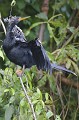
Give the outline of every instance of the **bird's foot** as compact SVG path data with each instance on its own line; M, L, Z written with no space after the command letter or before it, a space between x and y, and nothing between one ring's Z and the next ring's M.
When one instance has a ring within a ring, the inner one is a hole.
M23 71L19 69L20 70L16 70L16 73L18 77L22 77L23 73Z

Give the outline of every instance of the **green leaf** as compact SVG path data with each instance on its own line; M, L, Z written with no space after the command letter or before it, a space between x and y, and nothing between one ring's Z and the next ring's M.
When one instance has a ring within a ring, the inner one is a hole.
M0 56L4 61L4 56L2 51L0 49Z
M50 37L51 39L53 36L53 29L50 25L49 22L47 25Z
M55 18L60 16L64 16L62 14L58 14L53 16L48 20L48 23Z
M36 110L35 110L37 115L38 115L43 111L43 107L41 103L39 101L36 106Z
M35 104L39 102L39 100L35 100L31 103Z
M35 27L44 23L48 23L46 22L37 22L33 24L32 24L30 28L29 27L30 30Z
M47 51L46 52L50 60L53 62L54 58L54 56L52 55L53 54Z
M0 69L0 74L4 75L4 70Z
M41 100L42 105L43 109L45 106L44 102Z
M11 120L11 118L14 112L14 108L12 104L11 106L7 107L6 111L5 112L5 120Z
M71 63L70 59L68 59L66 64L66 68L69 69L71 65Z
M5 89L4 92L8 92L9 90L10 89Z
M30 34L30 30L28 30L25 32L25 36L28 36Z
M49 110L46 114L46 115L48 119L53 116L53 113Z
M71 30L69 31L73 33L75 29L75 27L68 27L68 29Z
M51 27L49 23L47 25L50 37L50 39L53 38L54 38L54 39L57 44L57 46L60 42L54 35L53 31L53 27Z
M49 97L48 93L45 93L45 98L47 101Z
M13 96L12 96L9 101L10 104L14 102L15 101L15 97Z
M61 120L60 116L58 115L57 114L55 120Z
M24 98L20 101L20 105L22 106L26 105L25 104Z
M78 73L79 75L79 69L76 63L72 61L71 62L77 74Z
M37 17L41 19L48 20L48 19L47 15L43 12L42 12L38 14L34 17Z
M15 95L15 91L12 87L11 89L12 95Z
M40 94L41 94L41 90L40 92L39 88L37 88L37 93Z
M38 87L37 89L37 93L39 94L40 98L41 100L42 98L42 94L40 90L39 89Z

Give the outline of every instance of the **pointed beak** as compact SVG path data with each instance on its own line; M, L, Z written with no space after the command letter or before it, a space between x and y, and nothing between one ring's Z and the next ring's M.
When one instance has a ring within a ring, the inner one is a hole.
M31 17L29 16L25 17L22 18L21 16L19 19L19 21L25 20Z

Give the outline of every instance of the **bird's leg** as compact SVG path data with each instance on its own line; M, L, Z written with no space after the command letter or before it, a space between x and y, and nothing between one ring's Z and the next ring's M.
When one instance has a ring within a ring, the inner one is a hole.
M25 65L23 65L22 71L22 75L23 73L24 75Z
M24 64L22 70L16 70L16 74L20 77L24 74L25 66Z

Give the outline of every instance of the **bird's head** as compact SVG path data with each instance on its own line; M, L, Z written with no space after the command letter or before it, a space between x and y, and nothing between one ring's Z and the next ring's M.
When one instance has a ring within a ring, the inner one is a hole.
M8 17L4 19L4 22L10 24L19 24L17 23L23 20L27 19L31 16L23 17L11 16L8 18Z

